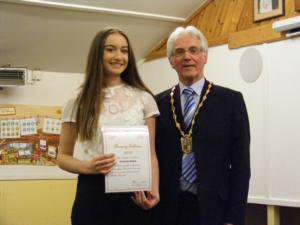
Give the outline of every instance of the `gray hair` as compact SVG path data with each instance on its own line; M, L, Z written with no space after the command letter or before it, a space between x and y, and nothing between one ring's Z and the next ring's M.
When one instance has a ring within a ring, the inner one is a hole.
M193 26L187 26L186 28L182 27L177 27L170 35L167 42L167 57L170 59L173 53L173 49L175 41L182 35L184 34L188 34L195 37L199 39L201 47L201 48L206 54L208 51L208 43L206 38L200 30Z

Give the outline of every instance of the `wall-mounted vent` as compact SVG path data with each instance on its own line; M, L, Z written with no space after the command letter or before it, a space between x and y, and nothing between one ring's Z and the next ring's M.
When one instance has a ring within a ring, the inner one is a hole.
M25 68L0 68L0 86L21 86L26 84L28 70Z

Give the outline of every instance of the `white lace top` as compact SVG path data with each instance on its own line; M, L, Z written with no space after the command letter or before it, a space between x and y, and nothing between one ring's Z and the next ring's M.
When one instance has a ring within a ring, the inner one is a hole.
M76 157L85 160L89 160L95 155L103 153L102 140L101 126L110 125L133 125L145 125L145 118L160 115L154 99L148 92L132 87L126 84L121 84L121 85L110 87L104 89L105 95L103 106L101 110L100 118L97 131L94 139L90 141L86 141L81 143L77 142L75 148ZM75 103L76 95L65 104L65 106L62 115L62 122L76 122L76 113L71 114Z

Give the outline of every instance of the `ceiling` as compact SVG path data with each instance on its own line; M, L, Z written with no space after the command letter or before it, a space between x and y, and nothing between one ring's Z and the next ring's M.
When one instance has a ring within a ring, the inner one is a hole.
M0 67L9 64L13 67L26 67L32 69L47 71L75 73L80 73L84 71L89 47L94 36L98 31L106 27L112 26L121 28L128 35L133 46L137 62L142 61L143 57L153 48L177 26L181 24L184 20L202 5L205 0L190 0L186 1L180 0L59 0L0 0Z

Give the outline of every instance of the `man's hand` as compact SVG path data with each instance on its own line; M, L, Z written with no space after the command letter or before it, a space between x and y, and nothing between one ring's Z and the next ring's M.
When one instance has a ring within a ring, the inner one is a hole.
M158 193L150 192L146 192L146 193L142 191L140 192L135 192L133 197L132 195L132 200L133 200L135 204L142 208L146 210L151 208L155 206L159 201L159 195Z

